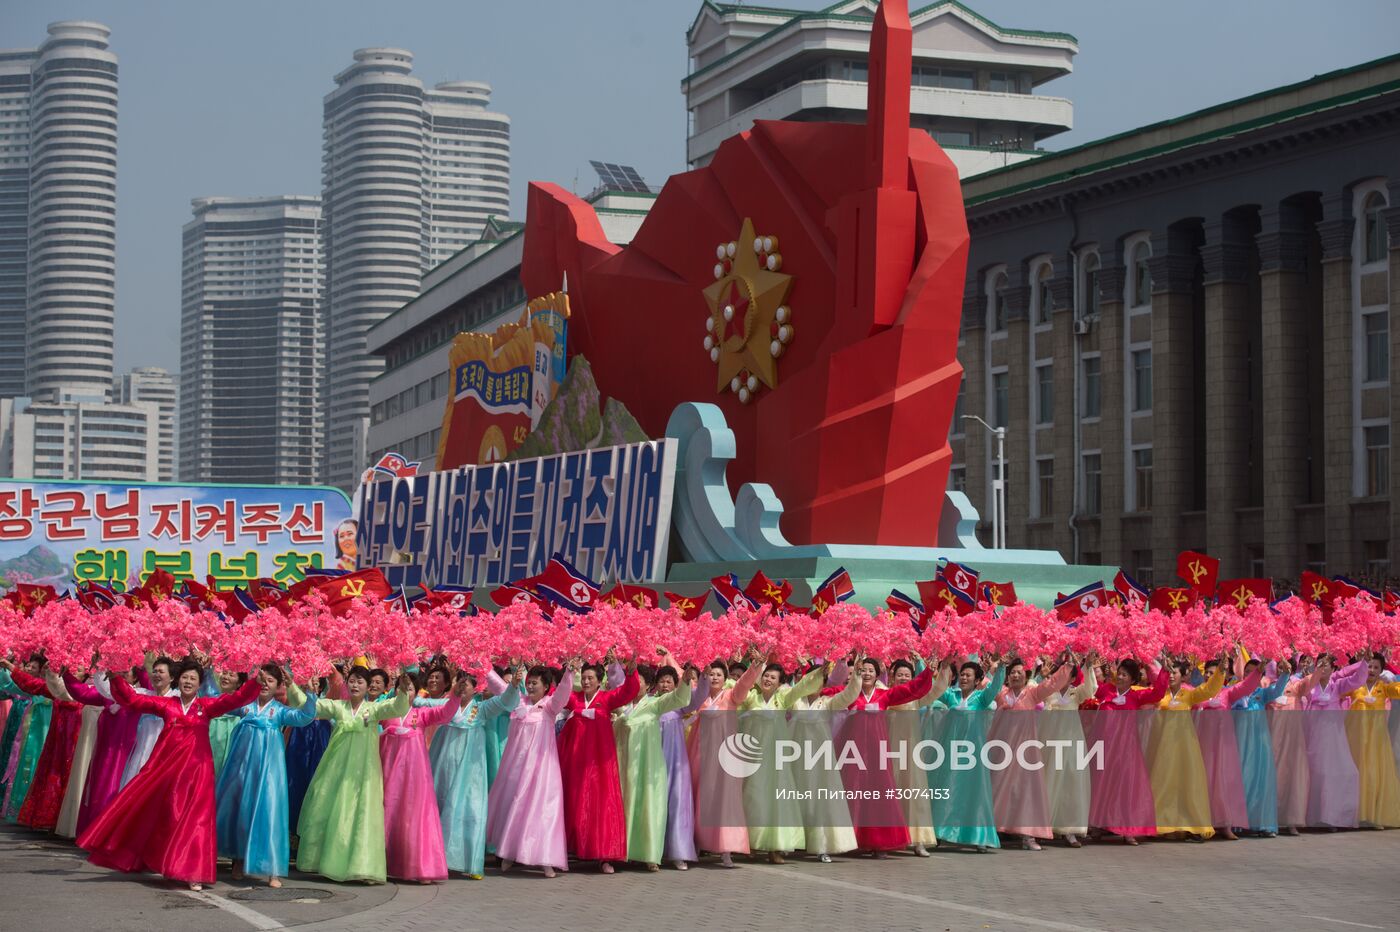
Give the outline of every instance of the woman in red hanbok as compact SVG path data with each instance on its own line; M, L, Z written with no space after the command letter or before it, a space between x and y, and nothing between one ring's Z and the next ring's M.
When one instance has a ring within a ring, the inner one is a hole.
M887 688L878 683L882 668L877 660L866 658L855 667L861 685L848 715L835 733L835 746L840 756L842 747L849 742L859 751L860 760L846 760L841 767L842 784L852 794L848 799L858 849L871 851L874 856L883 859L889 852L910 846L910 835L902 804L898 797L894 773L882 753L890 743L885 709L917 701L928 693L933 685L937 658L930 658L921 674L906 682ZM823 695L839 693L840 687L826 687ZM913 748L905 748L905 753L913 755Z
M159 697L139 695L119 676L110 679L113 698L120 704L163 719L164 726L149 760L96 820L79 836L78 845L89 852L92 863L120 871L150 870L199 890L216 879L215 802L213 757L209 739L209 724L217 717L255 701L261 687L257 676L252 674L239 690L214 697L199 697L201 674L197 664L187 661L176 669L177 694Z
M18 823L39 831L49 831L55 828L69 780L79 732L82 724L82 703L56 697L42 677L30 674L6 660L2 665L9 669L14 683L28 694L50 698L53 706L51 724L38 758L28 792L17 816Z
M626 859L626 824L617 756L616 740L611 719L612 712L632 702L640 692L641 683L633 663L628 665L623 682L613 689L600 689L604 671L600 665L585 666L581 673L582 693L571 693L565 709L571 714L560 736L559 746L567 847L580 860L600 862L603 873L613 873L610 861Z

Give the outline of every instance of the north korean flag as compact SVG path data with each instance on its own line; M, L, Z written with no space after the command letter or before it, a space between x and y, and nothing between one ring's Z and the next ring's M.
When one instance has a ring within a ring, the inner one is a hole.
M377 475L391 478L415 476L421 464L420 462L411 462L400 453L387 453L374 465L373 470Z
M940 570L939 578L954 592L965 599L975 604L979 590L978 585L979 576L978 572L960 563L949 561Z
M1126 605L1140 607L1146 605L1150 598L1150 591L1140 584L1124 571L1120 569L1113 579L1113 590L1119 594Z
M544 571L530 580L534 584L533 588L543 599L575 612L584 613L590 611L599 594L599 586L576 568L560 554L556 553L549 560Z
M1060 618L1066 621L1073 621L1108 603L1106 586L1100 581L1091 583L1068 595L1058 593L1055 603L1055 609Z
M840 567L827 577L816 589L816 594L823 597L831 604L847 601L855 595L855 589L849 574L844 567Z
M722 609L726 611L736 608L743 608L751 611L757 609L757 605L745 593L740 586L737 575L731 573L724 576L715 577L711 581L711 588Z
M115 606L118 601L115 595L107 586L96 583L90 583L79 587L77 597L80 603L91 611L97 611Z
M887 597L886 603L889 608L896 613L907 613L916 631L922 631L927 624L927 613L921 602L895 589Z
M425 596L424 605L429 610L444 606L456 609L461 617L466 617L476 614L476 610L472 603L474 588L449 585L441 585L435 588L423 587Z

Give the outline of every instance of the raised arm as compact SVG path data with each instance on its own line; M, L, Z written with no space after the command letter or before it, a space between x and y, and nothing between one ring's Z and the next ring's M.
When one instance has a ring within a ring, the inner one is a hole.
M1098 691L1098 686L1095 668L1091 663L1081 666L1083 681L1072 692L1072 696L1077 704L1082 704L1095 696Z
M138 712L165 718L170 703L176 700L139 694L121 677L112 677L109 681L114 701L120 705Z
M446 702L442 705L430 708L420 708L417 713L419 726L425 728L439 726L451 720L460 709L461 701L457 695L449 695Z
M509 688L509 684L497 677L503 686L508 686L503 691L485 700L478 700L478 715L489 719L502 714L509 714L518 706L522 698L521 690L514 688Z
M599 698L603 707L610 713L627 705L636 699L641 690L641 676L634 671L629 675L624 672L624 678L617 688L605 691Z
M1165 696L1170 683L1170 674L1165 666L1159 666L1153 680L1152 685L1141 690L1130 690L1127 695L1134 708L1144 708L1158 705Z
M999 664L987 685L976 691L967 703L968 708L985 709L990 707L992 701L1000 692L1004 684L1005 676L1005 666Z
M572 668L566 668L563 677L553 690L542 702L548 715L555 718L564 707L573 691L574 676Z
M861 682L859 677L848 675L845 683L839 692L828 697L827 709L833 711L841 711L849 708L854 701L860 690Z
M933 667L926 667L923 671L906 683L899 684L889 688L883 695L883 704L885 708L902 705L921 698L930 692L933 684L934 672Z
M1333 673L1332 682L1336 686L1336 695L1341 696L1365 684L1368 673L1368 661L1362 660L1340 669Z
M206 698L206 713L209 717L214 718L241 708L256 700L260 690L260 684L256 675L250 675L246 681L234 692L219 695L210 699Z
M762 660L754 660L731 688L731 702L736 708L744 702L750 692L761 676L765 665Z
M1041 703L1050 696L1063 690L1068 683L1072 670L1072 666L1066 663L1061 665L1052 674L1027 690L1028 702L1031 707Z
M286 705L279 711L278 722L280 727L302 727L311 723L316 717L318 699L315 695L306 693L292 680L288 679L286 687Z
M675 689L669 693L656 699L654 710L658 716L669 712L687 708L691 702L691 695L692 691L688 683L682 678Z
M802 677L790 688L781 692L778 698L780 707L786 709L792 709L801 698L818 693L824 684L826 674L824 665L812 669Z
M16 667L11 672L11 677L15 685L25 692L31 695L53 698L43 678L33 676L22 669Z
M486 686L488 693L492 696L499 696L507 691L509 684L491 668L488 667L486 674Z
M1202 684L1186 691L1185 697L1188 704L1193 707L1212 699L1222 691L1225 680L1225 672L1222 666L1217 666L1211 676Z
M392 699L370 703L370 715L374 720L379 721L402 718L409 712L412 706L413 693L411 689L399 688Z
M138 687L152 691L153 687L147 666L141 665L134 668L136 671L136 680Z
M681 711L683 716L687 716L698 711L710 695L710 684L707 676L700 676L695 687L691 689L689 702ZM685 682L683 675L680 682Z
M211 663L201 671L201 680L197 695L204 698L213 698L219 696L221 692L217 675Z
M70 672L65 670L63 677L64 685L68 692L75 700L88 705L99 706L104 706L110 701L110 697L104 697L98 687L89 682L78 681ZM104 678L102 674L93 674L92 681L100 681Z
M59 674L54 669L50 668L45 673L45 682L50 694L56 701L73 702L77 701L66 688Z
M1253 694L1259 687L1263 674L1263 666L1256 666L1253 672L1238 683L1224 691L1225 695L1225 703L1227 708L1233 705L1240 700Z

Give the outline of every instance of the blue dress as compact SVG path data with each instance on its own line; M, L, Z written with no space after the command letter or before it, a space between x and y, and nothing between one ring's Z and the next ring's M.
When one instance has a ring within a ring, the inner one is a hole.
M429 755L433 782L437 799L448 870L479 876L484 873L488 793L489 739L496 731L497 721L508 720L510 713L519 704L521 695L516 688L507 688L499 695L486 698L478 695L461 707L452 720L440 726L434 736Z
M1249 822L1247 828L1253 831L1273 833L1278 832L1278 794L1274 752L1267 717L1267 707L1282 695L1289 681L1289 677L1277 677L1268 687L1261 687L1232 705L1236 743L1241 763L1243 785Z
M297 825L303 800L329 742L334 725L329 720L317 720L304 727L292 730L287 739L285 752L288 788L289 824L294 830Z
M282 877L288 874L289 799L285 752L281 728L300 728L314 720L316 706L314 695L308 700L295 685L288 685L288 700L305 703L295 709L274 700L261 707L255 702L232 713L242 718L231 734L226 762L216 784L216 829L219 856L242 862L245 873L259 877Z
M940 765L928 771L928 784L934 790L947 789L947 799L936 796L931 803L936 834L940 843L991 848L1000 848L994 813L990 771L979 763L992 715L992 706L1003 685L1005 669L999 667L988 685L964 698L962 691L954 686L925 708L924 736L940 743L945 752ZM978 764L974 767L959 769L952 768L954 753L958 747L969 748ZM931 763L934 755L931 750L927 755Z

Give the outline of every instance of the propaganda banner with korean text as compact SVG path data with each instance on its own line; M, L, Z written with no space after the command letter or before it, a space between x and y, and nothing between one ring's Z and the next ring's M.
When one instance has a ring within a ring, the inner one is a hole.
M359 567L381 569L392 586L413 585L497 586L542 572L552 554L559 553L594 581L638 583L663 580L665 574L677 451L672 441L659 440L375 481L365 488L359 514Z
M287 584L302 579L308 567L355 568L355 528L349 501L337 488L219 485L111 484L0 478L0 588L26 581L54 585L58 590L88 580L122 588L138 584L158 568L180 580L213 578L218 589L228 590L265 576Z

